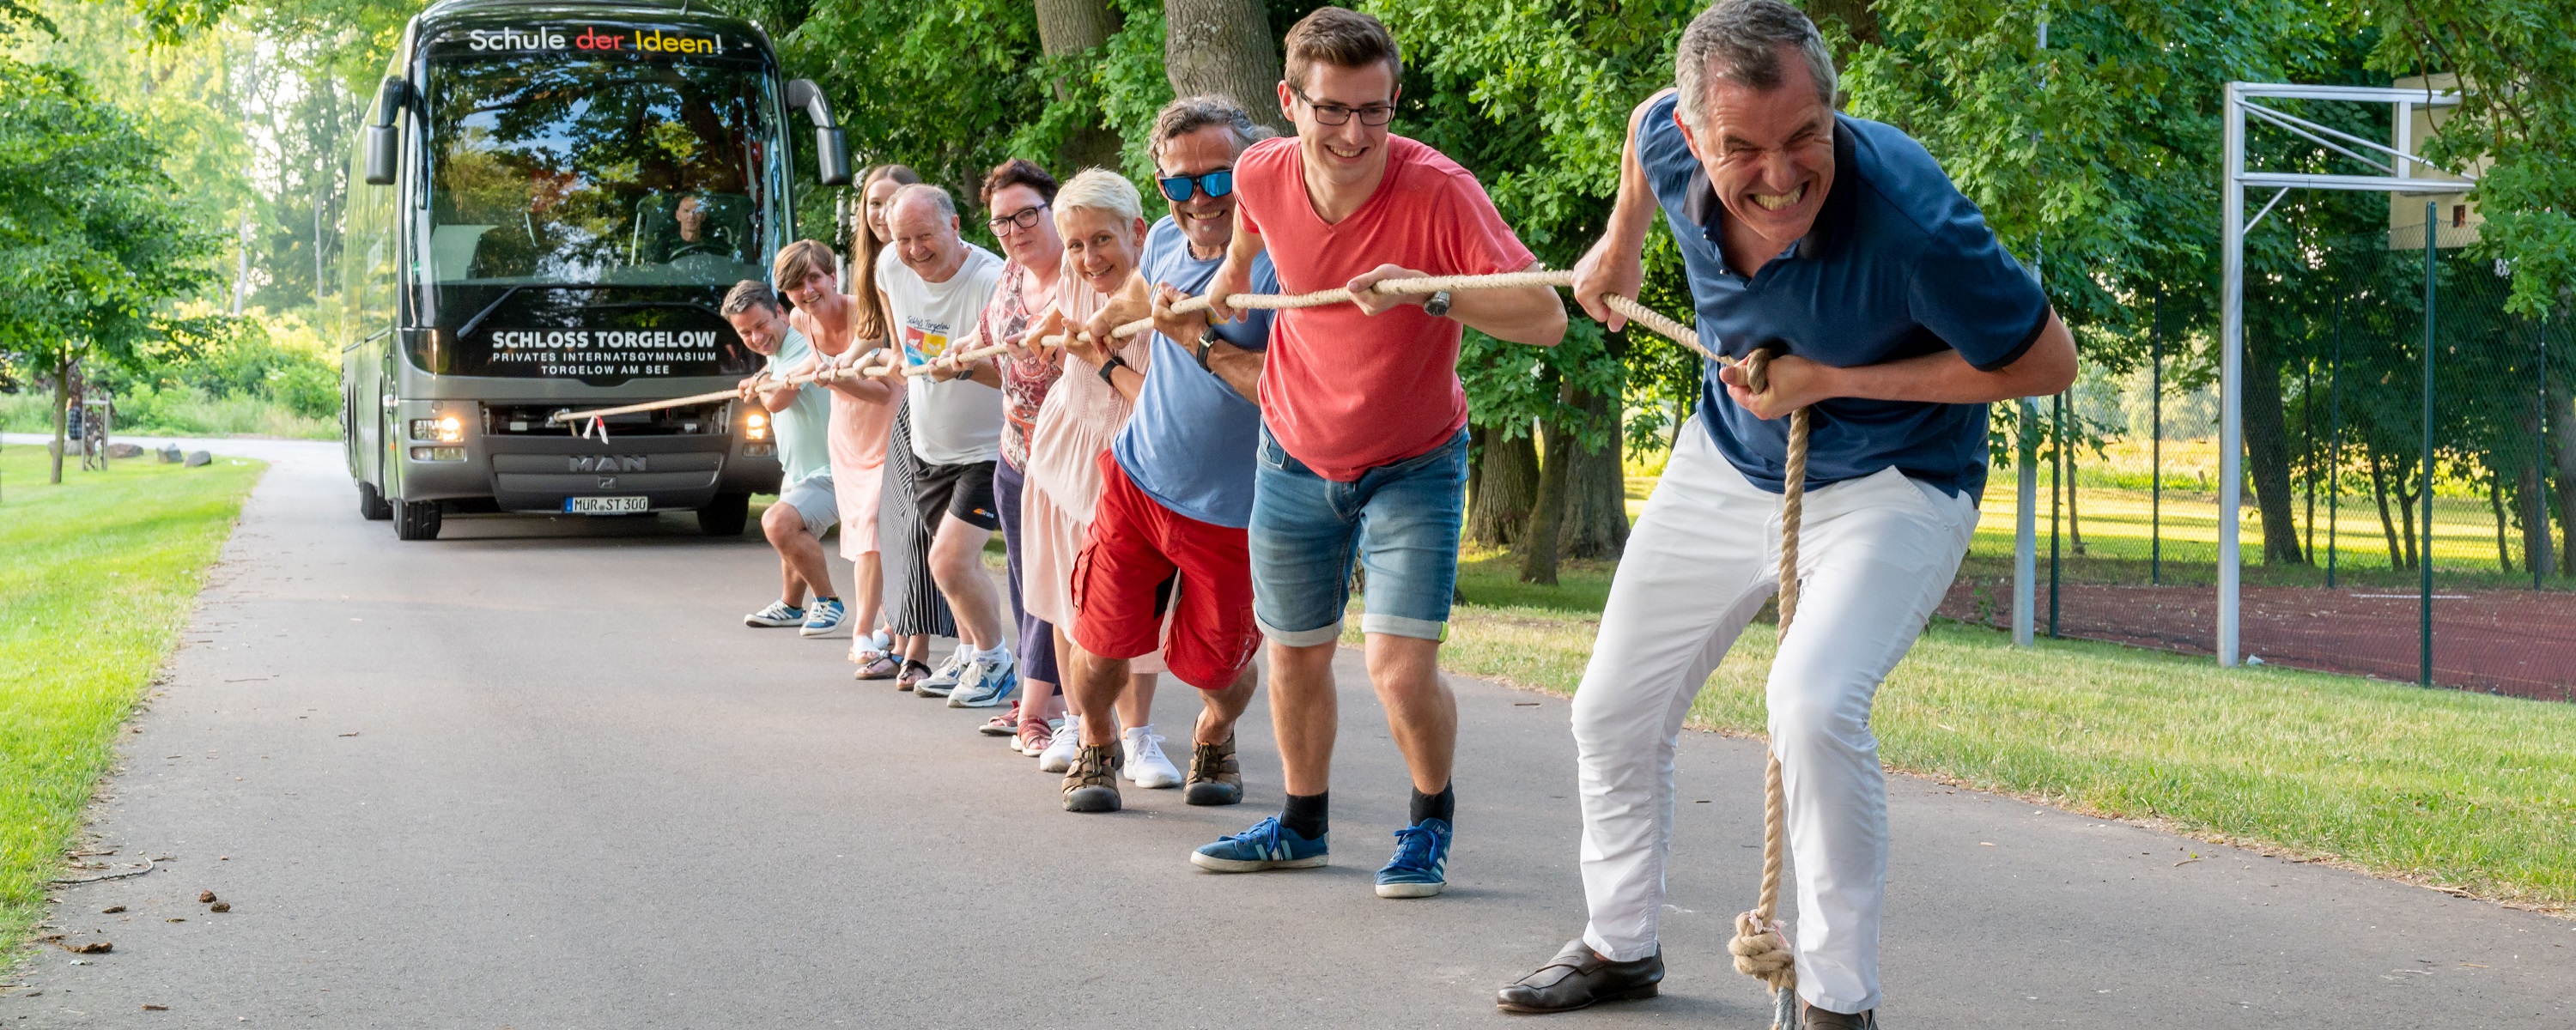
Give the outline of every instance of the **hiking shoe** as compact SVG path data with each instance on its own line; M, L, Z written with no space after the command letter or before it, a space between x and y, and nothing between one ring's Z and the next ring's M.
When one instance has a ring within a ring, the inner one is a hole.
M899 691L914 691L918 683L932 674L930 667L916 660L906 659L902 663L901 671L896 675L896 684Z
M914 685L914 692L921 697L945 698L954 690L972 657L972 648L961 643L950 659L929 676Z
M1185 803L1195 806L1218 806L1240 803L1242 796L1242 780L1236 755L1234 738L1230 735L1222 744L1195 744L1184 793Z
M978 732L987 736L1008 737L1013 736L1018 728L1019 720L1019 701L1013 700L1006 711L991 718L979 727Z
M959 677L956 686L948 697L948 706L952 708L969 708L990 707L1015 693L1018 685L1012 656L1005 650L996 658L971 658Z
M1014 750L1028 757L1039 757L1052 742L1056 729L1047 721L1029 718L1020 720L1014 736Z
M1182 779L1179 771L1162 751L1160 744L1165 738L1151 732L1150 725L1129 728L1124 732L1122 743L1125 776L1142 789L1165 789L1180 785Z
M807 608L800 629L800 636L811 637L827 636L842 629L845 621L845 608L838 598L817 599Z
M1085 746L1079 748L1072 766L1062 781L1063 803L1066 811L1090 813L1119 811L1122 800L1116 783L1120 761L1116 750L1108 746Z
M806 609L779 600L771 603L768 607L745 616L745 624L753 627L772 628L803 625L806 618Z
M1637 1000L1656 996L1664 971L1659 951L1645 958L1619 963L1603 958L1579 938L1566 945L1546 965L1498 991L1497 1004L1502 1010L1515 1013L1540 1014L1578 1010L1603 1001Z
M1196 850L1190 860L1198 867L1216 872L1233 873L1320 867L1328 863L1328 842L1326 838L1308 839L1285 827L1277 816L1259 821L1245 832L1221 838Z
M1800 1010L1799 1030L1877 1030L1873 1009L1856 1014L1844 1014L1832 1012L1808 1005L1802 1001L1797 1003Z
M1383 898L1420 898L1438 895L1445 887L1445 861L1452 840L1452 828L1446 821L1433 818L1394 832L1398 846L1392 858L1377 874L1376 893Z
M1080 746L1079 737L1079 717L1068 716L1055 731L1048 745L1044 747L1039 756L1039 768L1041 772L1060 773L1068 771Z

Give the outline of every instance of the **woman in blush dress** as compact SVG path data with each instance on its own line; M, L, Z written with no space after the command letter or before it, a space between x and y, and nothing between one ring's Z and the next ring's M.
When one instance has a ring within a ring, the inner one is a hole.
M1100 362L1112 355L1141 372L1149 363L1149 338L1141 334L1126 341L1109 341L1086 357L1080 349L1065 353L1063 377L1048 395L1031 436L1023 516L1029 553L1024 565L1023 597L1029 613L1055 625L1059 657L1073 650L1065 631L1075 616L1070 583L1102 485L1098 462L1132 412L1132 404L1102 378ZM1041 339L1078 329L1134 278L1148 227L1138 190L1124 178L1097 168L1079 173L1057 193L1054 218L1065 247L1065 268L1057 284L1055 305L1030 336ZM1114 713L1072 712L1049 750L1071 759L1082 718L1116 718L1123 728L1124 775L1146 789L1178 786L1182 776L1163 754L1149 719L1162 658L1158 652L1134 659L1128 686Z

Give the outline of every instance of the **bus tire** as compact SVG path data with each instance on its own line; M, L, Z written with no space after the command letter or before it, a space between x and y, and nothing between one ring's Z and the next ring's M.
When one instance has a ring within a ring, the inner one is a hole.
M438 537L443 521L443 513L438 501L409 502L405 501L395 504L394 521L398 538L405 541L430 540Z
M696 515L702 534L711 537L740 537L747 525L749 496L745 493L718 494L709 504L697 510Z
M392 518L393 513L392 506L386 501L381 492L373 483L361 480L357 484L359 499L358 510L364 519L371 521L383 521Z

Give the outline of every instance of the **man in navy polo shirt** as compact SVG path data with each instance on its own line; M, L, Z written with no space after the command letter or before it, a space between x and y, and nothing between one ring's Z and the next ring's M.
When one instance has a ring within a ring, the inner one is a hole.
M1772 745L1783 767L1799 917L1793 931L1802 1027L1873 1027L1887 840L1884 782L1868 720L1875 688L1910 646L1950 583L1969 543L1986 474L1986 404L2063 390L2075 375L2074 343L2037 286L1922 146L1887 125L1835 115L1835 69L1813 24L1781 0L1724 0L1692 21L1677 48L1677 87L1652 97L1633 114L1619 193L1605 236L1577 266L1576 299L1616 329L1602 294L1636 294L1644 236L1658 207L1681 247L1704 346L1729 356L1775 347L1767 392L1751 393L1734 367L1708 378L1697 425L1682 432L1659 485L1632 533L1573 712L1585 830L1580 854L1590 919L1583 936L1498 997L1505 1009L1545 1012L1652 994L1663 973L1658 940L1678 733L1693 698L1774 589L1788 412L1812 409L1797 624L1780 643L1766 692Z

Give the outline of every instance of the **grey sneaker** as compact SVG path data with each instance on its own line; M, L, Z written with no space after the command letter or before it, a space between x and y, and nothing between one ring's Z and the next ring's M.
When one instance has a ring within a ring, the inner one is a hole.
M1801 1009L1800 1030L1878 1030L1873 1010L1854 1014L1835 1013L1799 1002L1797 1006Z
M972 657L972 648L962 643L953 655L928 677L915 684L914 691L918 697L932 698L945 698L954 690Z
M948 706L952 708L975 708L990 707L1015 694L1018 684L1012 656L1005 652L998 658L989 660L981 658L971 659L948 698Z

